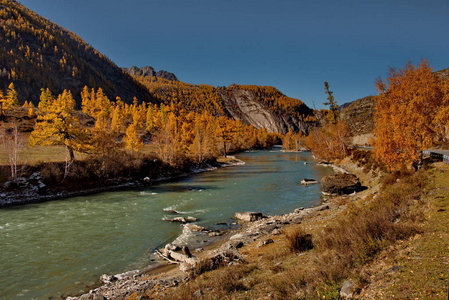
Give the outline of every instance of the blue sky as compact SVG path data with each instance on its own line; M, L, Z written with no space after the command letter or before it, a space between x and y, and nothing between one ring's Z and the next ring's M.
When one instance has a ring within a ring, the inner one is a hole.
M342 104L375 93L374 80L379 77L385 78L389 67L402 67L409 60L416 64L425 57L435 70L449 68L449 0L270 0L119 0L20 0L22 4L54 22L74 32L121 67L137 66L142 67L148 65L175 73L180 80L188 83L226 86L233 83L275 86L288 96L300 99L311 107L322 108L326 99L323 82L328 81L338 103Z

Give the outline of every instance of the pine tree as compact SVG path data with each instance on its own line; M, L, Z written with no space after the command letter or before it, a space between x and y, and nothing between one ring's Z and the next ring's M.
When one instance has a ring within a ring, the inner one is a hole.
M337 122L338 117L337 112L338 114L338 106L336 100L334 99L333 92L329 90L329 86L328 82L324 82L325 92L327 95L327 102L324 102L324 106L325 105L329 106L330 111L326 117L328 121L334 124Z

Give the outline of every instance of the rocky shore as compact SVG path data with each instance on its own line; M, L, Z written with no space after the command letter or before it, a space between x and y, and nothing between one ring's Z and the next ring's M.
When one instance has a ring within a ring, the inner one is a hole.
M250 244L260 247L273 243L276 236L283 234L288 226L301 223L307 219L319 218L324 211L329 211L328 215L332 218L341 207L328 197L321 205L309 208L297 208L293 212L281 215L267 216L260 213L248 212L237 212L234 219L241 225L239 229L220 233L220 239L204 249L192 249L193 255L188 249L172 244L168 244L164 248L157 250L161 256L165 258L165 263L161 260L159 265L147 270L138 270L111 276L103 275L101 279L103 285L80 296L66 298L71 300L100 299L125 299L132 295L161 295L166 290L187 282L200 269L206 266L207 271L225 265L230 265L238 263L244 259L242 252ZM194 224L186 224L184 230L199 231L207 235L209 231ZM349 172L340 167L333 166L337 173L345 175ZM343 197L350 199L356 199L360 196L355 193ZM345 164L345 168L349 167L353 171L353 166ZM365 195L375 191L368 190Z
M191 253L185 254L185 250L180 252L181 248L171 244L159 250L167 258L168 264L172 263L178 265L167 269L160 264L151 269L143 270L138 270L110 276L104 274L101 278L103 285L80 296L66 298L70 300L103 299L125 299L133 294L140 295L145 292L163 293L165 289L177 286L188 281L192 272L200 264L208 263L210 269L214 269L214 264L222 266L237 263L242 259L241 251L247 245L259 240L258 247L262 247L274 241L268 237L282 234L283 227L293 224L300 224L304 219L318 215L322 211L330 209L335 205L331 202L327 202L313 208L299 208L288 214L271 216L265 216L259 213L236 213L236 218L241 226L239 230L232 230L224 234L222 239L214 243L207 249L195 249L193 256Z

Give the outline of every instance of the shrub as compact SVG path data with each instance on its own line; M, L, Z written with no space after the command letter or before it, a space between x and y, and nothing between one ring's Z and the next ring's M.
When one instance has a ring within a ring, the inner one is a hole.
M304 252L313 248L312 234L306 234L304 230L300 227L298 227L286 234L287 242L287 244L291 252Z

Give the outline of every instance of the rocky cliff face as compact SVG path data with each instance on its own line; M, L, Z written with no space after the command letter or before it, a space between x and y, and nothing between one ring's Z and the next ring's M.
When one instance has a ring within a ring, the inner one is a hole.
M374 123L374 96L370 96L354 101L344 106L344 108L340 112L340 119L346 123L349 127L351 134L353 138L352 145L362 145L369 144L369 140L373 137Z
M130 68L122 68L124 71L132 75L138 76L142 76L157 77L162 78L173 81L178 81L177 77L172 73L162 70L156 72L154 68L150 66L146 66L141 68L135 67L137 66L133 66Z
M301 120L297 117L291 114L282 114L279 112L274 111L265 105L253 91L242 88L236 88L229 90L219 90L218 92L223 101L223 104L226 112L232 117L237 120L241 120L244 124L250 124L257 128L264 128L271 132L284 134L288 132L288 130L307 132L308 127L311 125ZM308 114L312 112L305 104L302 108L304 114Z
M255 97L251 91L240 89L227 92L220 92L220 96L222 97L225 109L234 119L243 121L243 123L250 124L257 128L265 128L271 132L286 133L287 127L282 120L263 106L262 103L256 101Z

